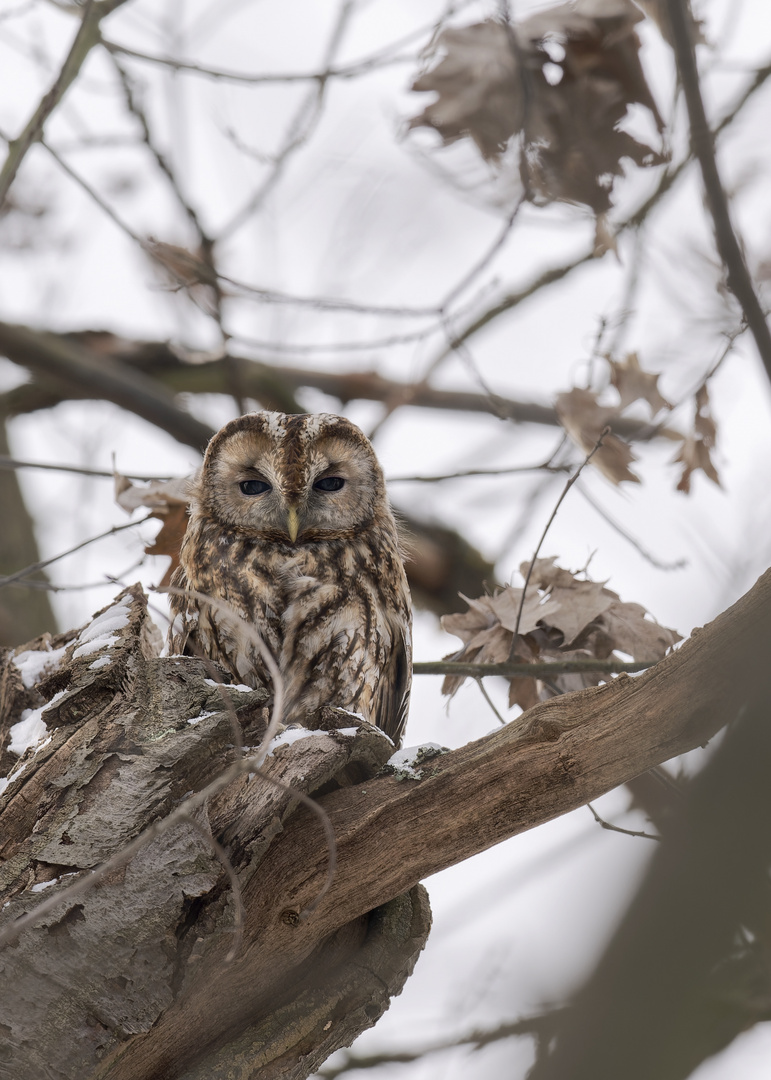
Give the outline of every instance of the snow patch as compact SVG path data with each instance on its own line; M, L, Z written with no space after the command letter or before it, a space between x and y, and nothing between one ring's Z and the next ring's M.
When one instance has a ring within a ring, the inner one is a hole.
M28 748L33 746L44 739L48 732L46 723L42 719L42 709L33 710L29 709L22 712L22 719L10 728L10 739L8 750L19 757L23 755Z
M207 684L218 688L222 688L230 690L235 690L244 693L252 693L255 689L244 684L231 684L218 682L208 678L203 681Z
M37 744L47 745L47 741L43 742L48 734L47 726L41 715L67 692L63 690L57 693L47 704L37 709L30 709L22 711L21 720L16 724L11 726L9 734L10 738L8 750L15 755L21 757L29 747L43 748Z
M384 769L401 777L419 780L422 776L422 766L435 757L446 752L447 748L435 743L427 743L419 746L405 748L396 752L387 762Z
M347 728L336 729L337 733L342 735L349 736L354 736L358 734L359 729L355 727Z
M187 723L192 726L196 725L203 720L216 714L212 711L202 711L198 716L191 718L187 719Z
M19 670L25 688L31 688L37 684L43 676L48 674L58 666L67 648L66 645L58 649L32 650L24 651L13 658L13 663Z
M109 608L96 618L81 631L78 640L80 644L73 652L73 659L91 654L104 648L110 647L118 642L119 638L114 633L128 626L131 606L131 597L127 596Z
M89 666L89 670L95 670L103 667L110 664L112 662L110 656L103 656L105 657L100 657L91 664Z
M41 892L47 888L57 883L60 879L58 877L47 881L40 882L32 886L30 890L33 893L37 893Z
M273 738L266 753L266 757L272 756L279 747L285 745L290 745L305 738L325 736L328 733L324 731L314 731L299 727L294 728L289 728Z

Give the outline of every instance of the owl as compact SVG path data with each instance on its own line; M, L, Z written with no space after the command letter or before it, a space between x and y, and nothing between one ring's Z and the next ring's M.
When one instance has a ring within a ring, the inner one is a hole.
M266 411L247 414L230 422L212 438L191 492L190 516L180 555L180 565L172 578L170 652L201 654L218 662L237 680L253 687L271 687L271 678L253 635L243 631L245 624L257 631L277 662L285 692L284 719L299 720L325 704L358 712L400 744L407 713L411 676L411 605L395 521L388 502L382 471L369 441L349 419L331 414L288 415ZM191 590L227 604L209 605Z

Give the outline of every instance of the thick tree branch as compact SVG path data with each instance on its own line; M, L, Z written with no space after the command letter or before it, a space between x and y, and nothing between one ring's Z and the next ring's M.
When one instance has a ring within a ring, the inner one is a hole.
M442 390L388 379L375 371L334 372L270 364L239 356L230 358L237 361L244 393L269 407L288 412L302 411L294 392L310 386L346 403L358 399L440 410L489 414L524 423L561 426L554 407L475 392ZM163 342L128 342L105 332L58 335L0 323L0 350L20 365L44 370L58 363L64 347L92 357L91 363L120 365L125 375L137 369L150 378L158 396L165 388L176 393L229 393L227 358L192 364L184 362ZM49 407L67 397L104 397L126 407L125 380L90 384L88 379L78 379L76 367L61 369L65 378L72 370L71 386L59 390L47 384L23 385L0 399L11 416ZM619 416L612 423L614 433L627 438L681 437L664 427ZM164 422L155 421L168 432L174 433ZM171 416L175 431L180 420Z
M179 408L169 390L149 376L105 355L98 356L91 351L61 336L33 330L24 326L0 322L0 353L14 362L31 370L39 377L50 404L52 394L60 401L70 397L101 398L112 401L163 429L183 443L202 451L214 432L207 426Z
M386 777L334 792L320 800L333 822L337 840L338 872L332 888L309 920L280 920L279 912L301 913L317 894L326 872L323 842L318 825L301 809L289 823L272 859L244 889L246 916L244 954L225 972L217 959L202 960L195 989L168 1009L148 1036L139 1036L103 1074L105 1080L135 1080L156 1075L163 1062L157 1047L195 1042L200 1053L217 1035L206 1022L207 1002L222 997L231 1002L231 1022L244 1024L269 1000L276 967L286 970L306 960L319 939L425 877L505 839L577 807L659 763L707 741L733 712L738 687L755 670L769 692L771 686L766 647L771 631L771 571L746 596L653 669L635 679L622 676L607 687L593 688L543 703L500 732L428 762L419 782ZM211 1079L225 1075L224 1064L208 1057L201 1059Z
M16 474L4 470L0 475L0 503L3 515L3 525L0 531L0 580L20 565L38 558L38 550L32 522ZM26 594L8 589L0 594L0 646L14 646L55 628L56 622L48 595L43 591ZM0 413L0 452L8 453L8 446L5 419Z
M707 120L700 88L698 69L690 23L692 19L685 0L667 0L667 8L672 30L673 43L689 116L692 151L700 166L710 213L714 224L717 249L727 271L727 283L741 306L767 374L771 381L771 332L756 292L740 245L732 224L726 195L718 172L713 139Z
M542 703L502 730L456 751L423 759L419 781L388 775L362 780L354 770L346 786L317 797L334 827L338 867L331 889L313 909L328 869L328 850L318 819L287 796L240 779L208 803L206 821L238 872L245 911L243 946L233 963L223 965L233 916L228 913L226 880L199 833L164 833L120 876L80 896L73 912L49 912L39 930L27 929L6 958L25 973L24 957L31 957L48 985L46 958L67 945L80 920L102 919L88 970L89 984L79 977L77 1000L91 1010L89 994L104 995L104 977L98 938L114 941L114 920L131 916L131 934L148 930L141 908L144 880L167 912L156 931L165 941L185 888L200 898L176 932L179 942L172 970L162 959L163 950L147 939L156 972L140 1000L136 995L144 961L126 938L127 985L111 980L109 1011L103 1011L99 1039L111 1051L76 1075L107 1080L192 1080L306 1075L275 1060L278 1010L301 998L304 1017L316 972L335 982L335 955L356 955L364 914L411 888L418 880L597 797L651 767L707 741L734 712L741 689L753 677L759 695L771 692L767 654L771 628L771 570L742 599L647 673ZM46 695L60 694L43 715L54 728L52 744L14 773L4 817L5 874L20 900L0 917L8 922L37 904L30 882L93 866L141 828L184 806L184 792L202 788L228 764L232 737L230 717L214 704L199 661L145 658L147 633L139 589L132 589L132 625L122 632L109 664L94 672L91 652L48 679ZM365 752L371 762L383 749L371 728L352 738L350 713L343 716L344 732L333 709L334 718L315 739L300 739L301 750L272 760L281 775L316 777L310 791ZM254 693L257 708L240 711L246 742L259 741L261 694ZM70 1021L58 1034L85 1063L90 1053ZM258 804L283 823L283 831L265 833L264 817L254 818ZM30 701L18 681L7 713L11 718ZM399 964L414 964L416 938L408 930ZM255 1061L273 1045L272 1071L259 1072ZM148 1002L132 1027L110 1018L136 1014L139 1000ZM56 1009L36 1027L61 1024ZM325 1012L318 1032L334 1034ZM175 968L175 993L163 988ZM167 882L169 858L178 869ZM24 852L37 870L30 878ZM116 902L125 893L127 909Z

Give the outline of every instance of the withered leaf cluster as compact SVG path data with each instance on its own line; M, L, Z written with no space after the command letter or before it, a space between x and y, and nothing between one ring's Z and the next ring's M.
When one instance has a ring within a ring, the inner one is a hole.
M660 133L664 127L638 57L640 43L634 26L645 16L630 0L577 0L576 4L562 3L512 25L492 20L460 28L448 28L438 35L430 61L441 51L441 59L413 82L412 90L437 93L438 98L410 121L410 128L425 126L437 129L446 145L464 137L472 138L484 160L497 160L514 138L520 139L519 170L526 198L538 204L560 201L587 205L600 216L609 209L614 178L622 174L621 158L628 158L640 166L663 163L662 155L619 128L631 104L640 104L650 111Z
M442 628L463 640L462 648L444 659L482 664L512 662L521 663L611 658L614 652L624 653L639 661L657 661L682 637L646 616L646 609L637 603L626 603L604 584L580 577L556 565L554 556L535 560L517 625L523 589L508 585L492 595L471 599L463 597L469 607L467 612L442 617ZM556 675L551 679L528 677L509 677L509 706L520 705L523 710L551 696L607 681L607 674L582 672ZM465 680L464 676L446 676L441 691L452 696ZM525 579L529 564L524 562L519 569Z
M641 366L637 352L630 352L621 362L605 355L610 371L610 382L617 392L619 400L614 404L600 404L599 392L580 387L558 394L555 399L555 408L563 428L577 447L587 456L593 451L606 427L613 428L613 423L630 405L642 400L649 406L651 421L663 410L674 408L658 390L659 375L645 371ZM717 425L711 414L708 390L705 382L695 393L695 416L692 430L686 435L668 428L658 429L660 434L683 442L672 463L682 464L683 468L676 490L689 494L691 489L691 475L698 470L703 471L716 485L720 486L719 475L710 455L716 446ZM614 485L624 481L640 483L640 479L629 467L637 458L628 443L611 431L603 436L601 446L592 454L591 461Z
M179 563L179 551L187 526L189 478L177 478L166 481L155 481L142 485L137 485L117 471L114 475L116 503L129 514L141 507L149 508L149 516L163 522L155 540L144 549L147 555L166 555L172 559L159 585L163 587L169 585L173 574Z
M676 489L686 494L690 493L692 473L696 470L702 470L716 485L720 486L720 479L711 457L711 450L715 447L717 427L711 414L707 385L703 384L695 394L695 417L692 431L685 437L683 444L674 461L683 464L683 470Z
M639 400L647 402L652 418L663 409L672 407L658 390L658 375L644 371L640 365L638 355L632 351L621 362L605 357L610 367L610 379L619 396L619 402L614 405L600 405L597 392L577 387L556 396L555 405L560 422L571 439L585 454L589 454L597 443L604 428L618 418L628 406ZM603 437L601 445L590 460L614 485L624 481L639 482L639 477L628 468L636 458L628 443L612 433Z

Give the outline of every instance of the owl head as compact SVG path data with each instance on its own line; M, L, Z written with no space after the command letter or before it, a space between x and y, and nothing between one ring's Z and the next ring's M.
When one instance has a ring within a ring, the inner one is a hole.
M224 525L250 535L296 543L352 537L370 525L381 512L390 516L382 472L370 442L355 425L342 416L325 413L293 415L265 411L243 415L224 426L210 441L193 495L198 511Z

